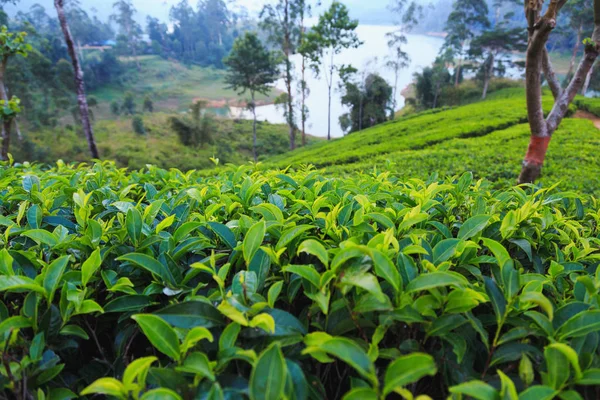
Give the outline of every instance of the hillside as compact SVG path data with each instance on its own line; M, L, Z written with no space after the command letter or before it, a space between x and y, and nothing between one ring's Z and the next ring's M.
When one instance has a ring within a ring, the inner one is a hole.
M524 95L522 89L509 89L496 93L487 101L447 110L434 110L409 116L356 133L332 142L324 142L272 158L271 165L281 168L311 164L329 174L368 172L376 168L377 172L390 171L400 178L426 178L435 173L442 177L455 175L470 171L478 178L485 178L499 184L513 184L516 180L529 138ZM566 118L555 136L549 150L542 183L548 185L562 181L562 189L577 189L589 193L600 193L600 177L596 174L600 164L597 154L600 144L600 132L590 120ZM582 99L576 103L590 110L594 110L593 104L598 104L598 100ZM546 111L551 107L551 100L548 96L545 100Z
M158 113L146 113L142 115L146 131L143 136L133 132L131 116L110 120L100 120L95 123L95 136L102 159L116 160L118 166L139 169L149 164L164 168L176 168L182 170L211 168L214 164L208 158L215 157L220 159L221 164L228 163L242 164L252 160L252 121L216 118L213 136L214 144L200 147L188 147L183 145L168 123L168 118L174 114ZM33 160L50 164L61 158L65 162L90 161L86 142L82 134L68 126L66 127L48 128L25 132L25 140L21 142L15 139L10 151L18 162ZM258 141L258 153L261 159L288 151L289 143L287 126L259 122L257 131ZM321 140L309 136L309 143Z

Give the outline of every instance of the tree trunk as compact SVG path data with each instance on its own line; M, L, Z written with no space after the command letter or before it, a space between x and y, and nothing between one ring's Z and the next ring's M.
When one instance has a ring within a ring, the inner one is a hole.
M94 137L93 129L90 120L90 114L85 91L85 86L83 72L76 52L74 43L64 11L64 0L54 0L55 6L67 46L68 52L71 58L74 71L76 90L81 120L84 132L88 142L89 148L92 158L98 159L99 155Z
M490 81L493 75L495 57L493 53L491 53L490 58L491 56L489 68L484 74L484 83L482 96L482 100L486 99Z
M0 99L8 103L9 100L8 95L8 91L5 84L5 73L7 65L8 59L7 57L4 57L0 64ZM14 121L16 133L19 140L22 140L22 134L17 120L15 119ZM2 126L1 130L4 130L4 126Z
M2 143L0 153L0 157L2 161L8 161L8 156L10 144L11 126L12 119L7 121L3 121L2 132Z
M437 107L437 103L439 95L440 87L440 82L439 82L435 84L437 85L436 86L434 94L434 98L432 106L432 109L434 109Z
M570 62L568 71L566 75L566 79L570 78L573 72L578 54L580 47L581 39L583 31L583 24L581 24L577 32L577 36L575 44Z
M397 63L395 70L395 78L393 92L393 107L390 119L391 120L395 119L395 117L397 109L397 93L399 74L399 70L398 65Z
M597 63L595 63L590 70L587 75L583 86L581 92L582 95L585 96L589 88L591 81L592 76L596 67Z
M257 162L257 119L256 112L255 95L253 91L251 94L252 101L251 99L251 106L253 114L253 154L254 162Z
M295 142L296 130L294 117L293 100L292 85L293 81L292 70L292 64L290 58L292 49L291 48L290 16L289 15L289 1L286 0L284 7L284 46L285 66L286 70L285 75L285 81L287 92L287 108L288 106L287 115L287 120L289 128L290 150L294 150L296 146Z
M306 111L306 90L307 90L306 86L307 84L305 78L306 67L305 63L306 59L303 55L302 60L302 82L301 84L302 88L301 113L302 135L302 143L303 147L306 146L306 131L305 127L307 118Z
M331 95L332 87L333 86L329 85L328 90L328 130L327 139L328 141L331 140L331 106L332 102Z
M526 65L526 89L528 116L531 132L530 144L524 160L521 173L518 180L519 184L532 183L540 177L549 144L554 133L565 116L572 101L581 88L587 75L599 54L600 48L600 43L586 46L584 56L568 86L556 100L552 110L545 120L543 111L542 100L541 75L546 44L551 31L555 28L558 12L562 4L560 0L552 0L545 15L536 24L532 22L533 10L528 10L530 22L530 39L527 52ZM600 0L595 0L595 6L596 16L600 11ZM600 18L596 18L596 30L600 25Z
M462 66L462 54L461 56L455 69L455 87L458 87L459 83L459 79ZM462 53L462 50L461 51Z

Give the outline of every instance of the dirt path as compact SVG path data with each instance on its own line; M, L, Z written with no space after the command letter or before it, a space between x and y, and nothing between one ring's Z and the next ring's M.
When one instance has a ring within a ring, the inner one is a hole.
M574 118L587 119L593 122L595 127L600 130L600 118L593 114L589 112L581 110L579 110L575 113Z

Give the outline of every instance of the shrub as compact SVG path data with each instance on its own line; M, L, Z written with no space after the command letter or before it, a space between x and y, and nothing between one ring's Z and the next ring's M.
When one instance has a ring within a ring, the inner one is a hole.
M144 125L144 122L142 117L138 115L135 115L132 120L132 128L134 132L140 135L142 135L146 133L146 129Z
M188 398L319 399L398 398L394 395L489 399L570 398L594 399L600 382L598 245L600 205L596 199L526 187L494 192L486 181L475 182L470 174L448 181L397 180L389 174L329 179L309 169L290 174L277 171L253 172L247 167L224 171L221 176L204 179L194 172L154 169L126 173L108 162L88 167L59 164L54 168L14 166L0 169L3 248L0 252L0 334L4 363L0 384L6 395L25 392L26 397L66 398L97 393L116 398Z

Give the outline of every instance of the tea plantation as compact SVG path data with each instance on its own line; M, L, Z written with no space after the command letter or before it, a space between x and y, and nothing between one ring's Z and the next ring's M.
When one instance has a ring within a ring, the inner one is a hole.
M216 176L153 168L128 173L111 163L71 166L59 162L52 168L27 165L4 165L0 170L0 205L1 209L0 294L1 397L63 400L79 397L129 399L447 399L515 400L598 399L600 383L600 204L596 199L556 189L514 188L495 190L493 184L475 180L470 172L451 179L400 179L391 172L330 176L308 168L260 171L247 167L223 170ZM411 119L418 127L408 132L404 121L390 125L389 142L373 143L366 148L343 146L330 158L343 168L342 160L364 161L386 151L402 134L414 137L418 147L439 140L420 160L410 148L387 153L398 160L395 169L402 175L412 173L420 161L430 169L452 164L443 160L426 164L427 155L457 157L475 149L466 138L509 127L486 138L479 150L486 155L523 142L522 115L489 107L489 122L461 109L449 111L437 122L426 115ZM567 121L557 140L582 140L588 121ZM368 135L360 133L344 141L368 143ZM413 154L414 165L402 164L403 154ZM480 170L502 169L491 160ZM426 133L425 126L438 127L439 133ZM439 139L444 132L460 143ZM326 152L326 145L306 151ZM453 124L462 117L464 129ZM525 149L514 147L517 158Z
M484 178L493 182L497 188L508 187L516 182L529 141L529 131L524 92L519 88L501 90L490 96L491 100L448 110L436 110L409 116L352 134L333 142L322 142L291 153L275 156L268 160L269 165L281 168L311 164L332 175L390 170L396 176L404 179L417 178L426 179L432 174L437 174L441 177L459 175L467 171L472 172L476 178ZM591 121L567 117L553 137L540 183L547 186L560 182L561 188L600 195L600 159L597 155L600 144L600 132ZM600 115L600 99L582 99L577 99L577 105L582 109ZM547 96L544 103L546 111L550 110L552 103L551 96ZM571 115L576 111L574 106L571 109Z

